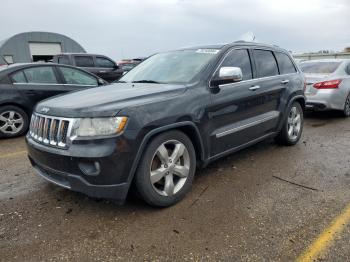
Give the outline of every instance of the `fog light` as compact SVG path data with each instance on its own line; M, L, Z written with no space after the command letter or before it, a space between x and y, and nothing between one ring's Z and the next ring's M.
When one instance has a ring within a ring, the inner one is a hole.
M96 176L100 174L100 163L96 161L94 162L80 162L78 165L80 169L83 173L84 175L91 176Z

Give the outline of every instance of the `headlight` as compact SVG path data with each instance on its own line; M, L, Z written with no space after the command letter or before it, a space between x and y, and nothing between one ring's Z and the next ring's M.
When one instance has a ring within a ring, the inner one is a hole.
M103 136L114 135L120 133L124 128L127 122L128 117L111 117L109 118L82 118L77 120L74 125L72 131L71 136L82 137Z

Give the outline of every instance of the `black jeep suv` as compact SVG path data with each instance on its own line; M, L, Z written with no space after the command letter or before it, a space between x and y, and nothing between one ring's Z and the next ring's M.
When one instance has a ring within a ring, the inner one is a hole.
M157 54L150 57L121 78L119 82L109 86L81 91L44 101L37 105L31 120L30 130L26 138L28 146L29 159L39 175L47 180L60 186L92 196L123 201L126 197L131 184L148 204L159 206L169 206L181 200L191 187L196 167L203 167L214 160L268 138L275 137L276 141L285 145L295 145L300 138L303 126L303 109L305 105L304 89L304 78L288 52L275 46L243 42L238 42L231 44L189 48Z

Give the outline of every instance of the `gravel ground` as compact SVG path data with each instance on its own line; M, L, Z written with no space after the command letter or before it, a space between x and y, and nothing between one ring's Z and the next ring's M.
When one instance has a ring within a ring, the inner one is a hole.
M183 201L175 206L164 209L151 208L138 199L130 197L123 207L107 201L92 199L78 193L71 192L45 182L34 173L26 157L24 138L0 140L0 261L141 261L145 260L160 261L291 261L301 254L312 241L350 201L350 121L333 112L307 114L304 133L300 143L293 147L281 147L269 140L220 160L197 172L192 190ZM349 259L350 228L348 225L322 259L328 261L345 261Z

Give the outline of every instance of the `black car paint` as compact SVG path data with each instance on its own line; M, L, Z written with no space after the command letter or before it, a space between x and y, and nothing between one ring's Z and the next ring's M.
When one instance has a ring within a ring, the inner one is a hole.
M100 77L106 81L111 82L113 82L119 79L123 74L123 70L111 59L105 56L101 55L92 54L80 53L62 53L64 54L55 55L52 60L52 62L59 64L61 64L60 63L59 59L64 57L67 61L69 63L65 63L69 65L75 66L88 71ZM76 63L76 57L81 57L83 56L90 57L93 59L94 65L93 67L79 67ZM98 67L96 64L96 58L99 57L109 60L112 63L114 63L114 67L112 68Z
M155 135L170 129L180 129L190 137L196 149L199 166L203 167L218 158L236 151L267 138L275 136L280 130L288 109L295 100L305 107L305 99L303 91L303 78L299 68L295 74L284 75L250 80L229 84L219 87L214 87L210 85L212 77L227 52L234 48L263 49L288 53L282 49L272 46L243 43L231 44L233 45L217 46L221 50L214 60L210 62L189 85L168 85L133 83L118 83L99 89L83 91L43 102L36 107L36 112L40 112L43 107L49 107L51 116L78 117L128 116L129 120L123 133L109 138L97 137L90 139L75 139L67 150L51 148L39 144L27 136L28 152L32 163L46 179L50 179L52 173L60 173L58 179L65 180L71 180L74 185L71 189L94 196L112 198L122 202L125 198L142 154L147 144ZM94 163L101 162L101 173L97 176L82 173L81 163ZM256 120L255 125L222 137L218 137L219 133ZM80 178L88 182L77 184L72 180ZM254 91L248 89L255 85L260 85L261 89ZM253 59L253 76L257 77ZM82 103L75 103L77 96L81 98ZM268 115L271 119L267 121L260 121ZM282 83L283 80L289 80L289 83ZM63 181L56 181L59 185ZM60 166L57 162L65 164ZM203 48L214 48L207 46Z
M0 71L0 106L11 105L17 106L21 108L30 116L36 104L41 101L51 97L69 92L77 91L89 87L82 85L70 85L66 84L58 68L61 67L65 67L77 69L78 68L70 66L59 65L48 63L29 63L25 64L15 64L5 68ZM36 84L32 83L20 84L13 83L13 82L10 76L22 70L35 67L41 67L43 66L49 66L53 68L58 82L57 84ZM96 78L97 82L102 81L98 77L84 70L78 69L79 70Z

